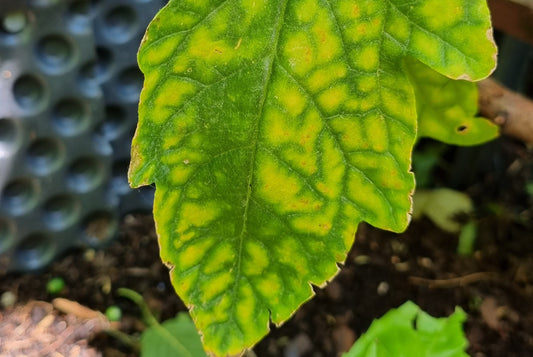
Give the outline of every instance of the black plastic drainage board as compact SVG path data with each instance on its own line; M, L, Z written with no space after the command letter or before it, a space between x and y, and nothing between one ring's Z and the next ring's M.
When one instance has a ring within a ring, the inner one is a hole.
M130 143L136 125L138 98L144 79L136 64L136 53L147 24L167 0L0 0L0 274L10 271L27 271L42 268L65 250L78 246L103 247L116 235L120 215L132 211L152 209L153 189L129 190L126 174L129 161Z
M153 189L130 190L126 175L129 162L130 143L137 121L138 96L144 79L136 64L136 53L147 24L168 0L0 0L0 275L9 271L28 271L44 267L65 250L78 246L101 248L107 245L116 234L120 216L128 212L152 209ZM499 68L494 76L511 88L531 95L533 91L533 48L502 33L497 33L500 47Z

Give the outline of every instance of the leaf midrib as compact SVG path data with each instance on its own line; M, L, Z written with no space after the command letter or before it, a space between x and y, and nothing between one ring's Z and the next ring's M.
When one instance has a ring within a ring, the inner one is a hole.
M253 190L252 185L254 177L255 158L258 150L258 146L260 127L260 122L263 116L264 107L269 90L271 82L275 59L277 55L279 42L282 29L284 23L286 10L289 0L283 0L280 10L277 24L276 25L274 36L273 46L271 54L268 58L269 66L266 76L264 90L260 99L259 111L255 123L252 140L253 142L253 149L250 160L249 177L247 184L247 192L244 207L242 228L240 233L235 276L236 278L232 293L235 297L237 286L238 288L240 278L241 270L242 254L244 238L247 230L248 211L250 204Z

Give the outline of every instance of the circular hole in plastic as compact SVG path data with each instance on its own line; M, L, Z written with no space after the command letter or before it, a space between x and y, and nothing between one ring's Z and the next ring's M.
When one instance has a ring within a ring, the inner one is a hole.
M105 120L100 124L98 129L100 134L101 134L108 140L112 141L123 135L126 129L128 124L126 111L122 107L114 105L106 106L105 115Z
M95 10L94 8L97 6L98 1L94 0L71 0L66 3L69 3L69 6L66 12L67 16L67 20L69 24L71 29L75 32L85 32L89 29L92 32L91 23L91 18Z
M97 155L106 157L108 156L112 156L114 152L113 150L114 150L110 142L97 131L92 134L91 137L92 146L97 154Z
M84 238L88 244L94 247L101 247L110 241L116 234L118 227L116 216L111 212L101 210L103 211L97 211L92 213L85 218L82 223L82 230Z
M88 107L81 101L74 98L67 98L58 102L52 110L52 123L57 132L65 136L72 136L83 132L87 127L89 122L88 117Z
M19 127L15 121L5 118L0 118L0 158L6 157L14 153L18 148L20 144L21 138Z
M97 187L103 181L104 175L104 168L102 164L98 159L91 157L85 157L77 160L72 164L70 166L67 173L67 181L69 186L75 191L81 193L89 192Z
M108 49L104 47L100 46L96 47L96 54L99 73L103 76L109 73L111 69L113 63L113 59L112 52Z
M65 194L61 195L55 196L46 201L43 207L43 222L49 227L54 230L61 230L70 226L75 223L79 216L81 207L79 201L73 196Z
M57 3L59 1L57 0L32 0L31 3L32 6L39 7L48 7L53 5Z
M136 67L132 67L127 69L126 69L119 74L117 81L117 91L125 98L132 101L137 101L143 86L143 82L144 78L142 72Z
M73 47L69 40L63 36L59 35L49 35L42 38L38 43L36 49L37 57L41 63L57 72L64 71L70 62L73 56Z
M50 263L54 256L56 249L56 244L52 238L44 233L38 232L28 235L17 247L15 253L16 263L25 270L33 270L41 268Z
M90 85L98 85L106 80L110 75L113 63L113 57L111 51L104 47L96 47L96 60L89 62L82 67L80 71L80 74L83 82L87 83Z
M58 140L54 138L39 138L32 142L27 152L26 159L28 168L36 174L41 175L49 174L57 170L62 165L65 155L64 145Z
M15 233L15 227L14 223L4 217L0 217L0 254L5 253L12 245L14 241Z
M26 14L22 11L12 11L7 13L1 17L1 25L0 30L5 34L16 34L21 32L27 27L28 21Z
M88 17L91 13L91 1L89 0L75 0L73 1L72 1L68 9L68 13L74 15Z
M29 178L22 177L10 181L5 187L0 198L0 203L2 207L13 215L22 215L32 210L36 205L39 199L40 189L36 180Z
M118 6L111 9L105 16L103 22L103 31L109 41L116 43L126 42L134 36L138 26L138 21L136 13L132 7L124 6Z
M15 81L13 89L14 98L17 103L22 109L34 111L39 109L42 104L44 100L45 94L45 88L43 83L40 79L33 75L27 74L20 77Z
M90 16L91 12L91 1L89 0L73 0L69 6L67 13L69 16L74 17L88 18Z
M129 166L129 159L122 159L114 163L112 167L112 172L111 185L113 190L119 194L126 194L131 190L129 186L127 175Z

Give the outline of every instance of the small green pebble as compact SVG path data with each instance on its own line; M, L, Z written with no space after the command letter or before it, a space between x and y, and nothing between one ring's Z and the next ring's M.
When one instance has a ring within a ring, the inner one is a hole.
M118 321L120 320L122 316L122 312L120 308L117 306L113 305L111 306L110 306L106 309L105 314L109 321Z
M56 277L48 281L46 288L48 293L54 295L61 293L65 286L65 282L62 278Z

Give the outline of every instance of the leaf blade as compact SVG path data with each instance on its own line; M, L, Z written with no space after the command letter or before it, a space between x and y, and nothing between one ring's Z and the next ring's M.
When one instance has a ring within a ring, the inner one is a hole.
M395 9L409 22L410 31L408 39L397 37L398 42L404 41L410 56L416 58L440 73L454 79L479 80L487 77L496 68L496 46L492 36L492 28L490 22L490 15L486 2L478 1L451 0L445 3L437 0L419 0L407 3L400 0L389 0Z

